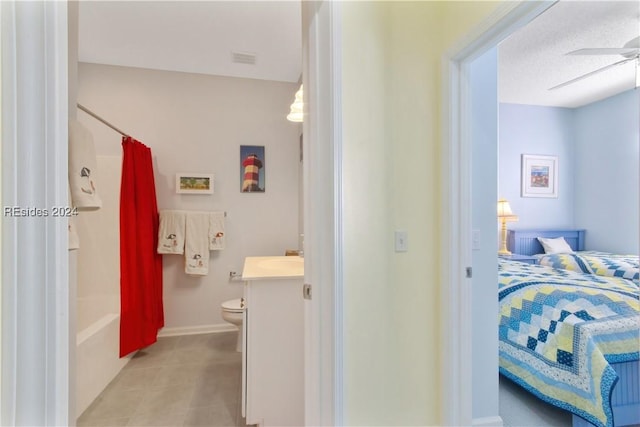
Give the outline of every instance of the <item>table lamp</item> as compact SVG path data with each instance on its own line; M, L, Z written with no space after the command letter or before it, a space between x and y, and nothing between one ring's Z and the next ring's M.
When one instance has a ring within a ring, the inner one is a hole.
M511 252L507 250L506 243L507 233L506 222L518 221L518 216L513 214L510 207L509 202L505 199L499 199L497 206L498 217L501 223L501 246L498 255L511 255Z

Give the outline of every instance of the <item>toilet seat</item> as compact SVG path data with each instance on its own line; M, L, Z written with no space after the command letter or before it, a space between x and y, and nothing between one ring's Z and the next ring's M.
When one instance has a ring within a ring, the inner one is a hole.
M239 299L235 299L223 302L221 305L223 310L227 312L240 313L241 313L245 310L241 306L241 298L237 298Z

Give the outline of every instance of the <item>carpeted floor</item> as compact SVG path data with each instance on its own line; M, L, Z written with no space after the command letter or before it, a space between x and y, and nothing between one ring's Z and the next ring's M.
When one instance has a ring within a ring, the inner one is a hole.
M537 398L506 378L500 375L499 408L504 427L570 427L572 424L572 417L570 413L554 406L548 404Z

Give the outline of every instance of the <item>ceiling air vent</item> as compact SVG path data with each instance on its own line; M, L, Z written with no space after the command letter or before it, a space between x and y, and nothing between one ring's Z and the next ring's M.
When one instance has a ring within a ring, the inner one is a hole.
M249 64L251 65L255 64L256 59L256 55L252 53L244 52L232 52L232 62L237 63L245 64Z

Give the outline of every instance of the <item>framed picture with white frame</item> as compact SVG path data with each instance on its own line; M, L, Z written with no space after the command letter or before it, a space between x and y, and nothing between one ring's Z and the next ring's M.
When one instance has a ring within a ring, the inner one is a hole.
M545 155L532 155L522 154L522 197L554 198L558 198L558 157Z
M213 194L214 188L214 174L190 173L176 173L176 193L183 194Z

